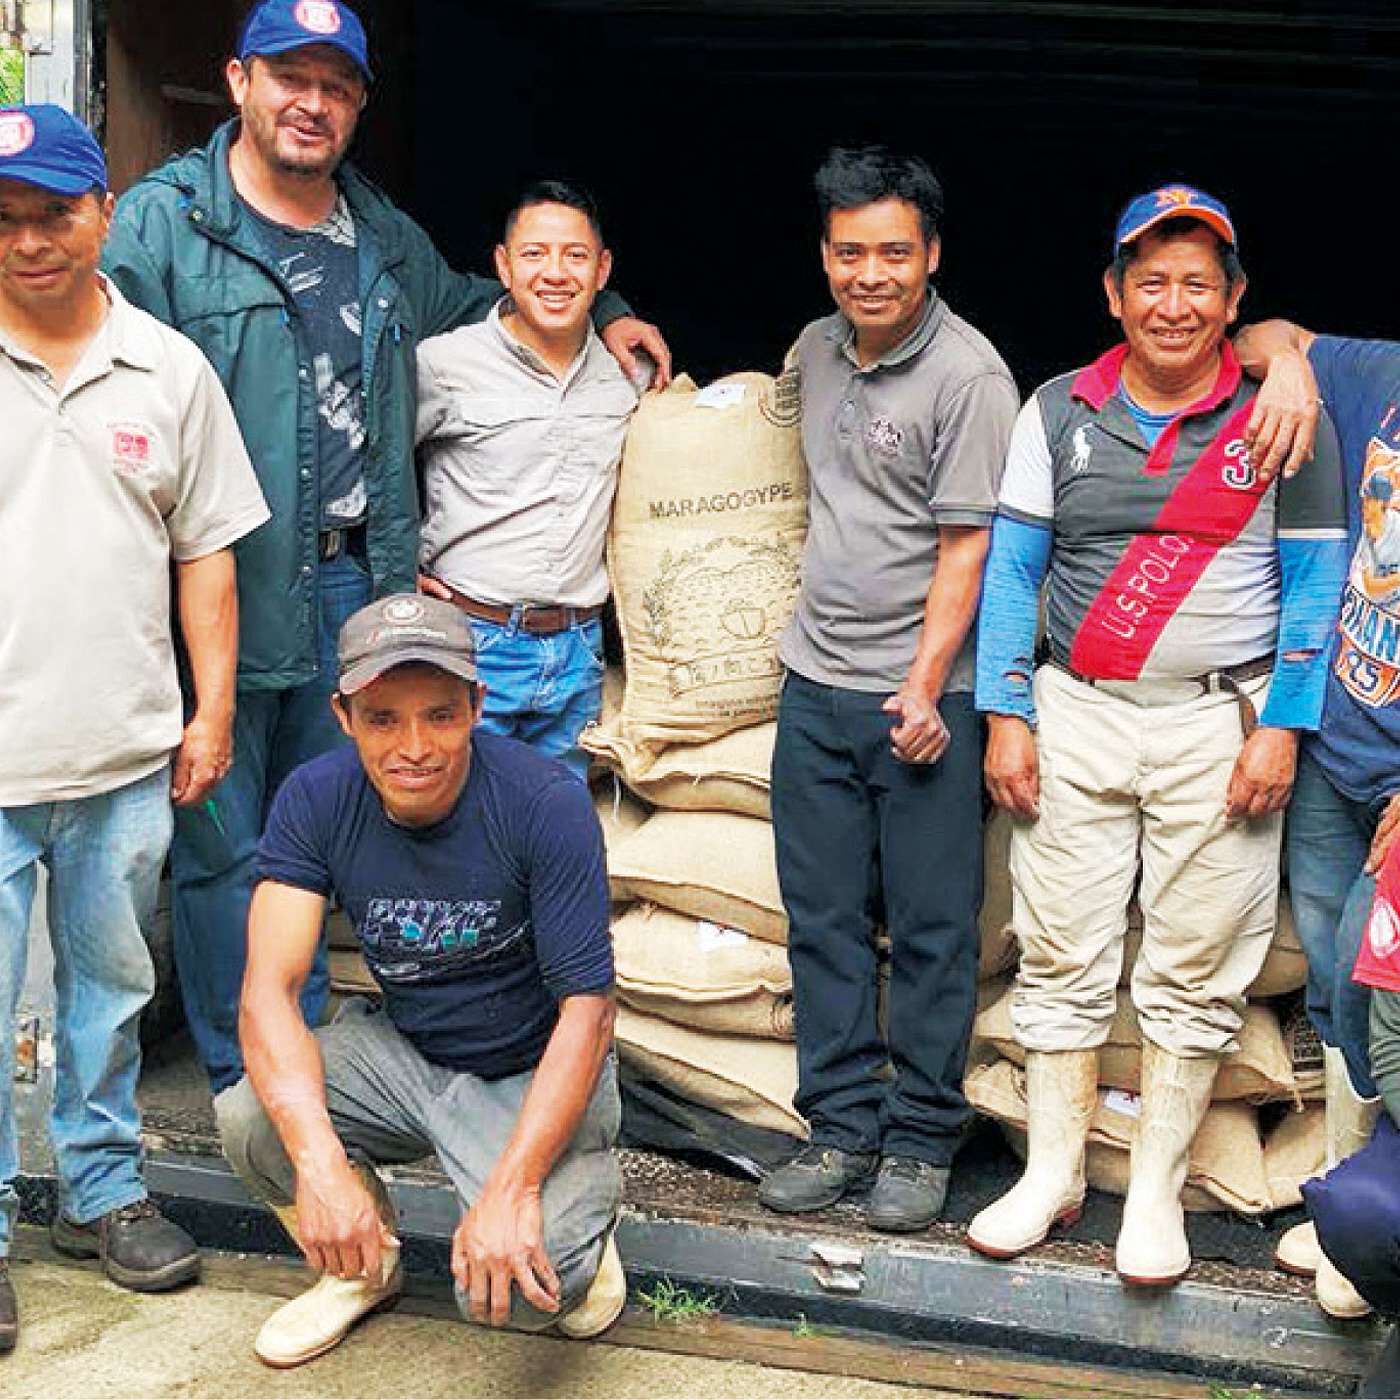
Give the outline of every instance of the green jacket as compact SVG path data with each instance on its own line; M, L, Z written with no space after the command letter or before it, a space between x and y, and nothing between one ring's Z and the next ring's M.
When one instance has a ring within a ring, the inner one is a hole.
M227 153L238 126L233 121L218 129L207 147L174 159L144 178L119 200L103 259L104 269L129 299L193 339L210 359L230 399L272 515L272 519L237 545L240 618L239 686L266 691L307 683L317 672L319 482L313 349L305 341L292 293L263 253L230 179ZM376 596L415 588L420 510L413 458L416 411L416 347L419 340L483 318L504 292L497 281L451 271L424 231L346 162L336 175L356 221L363 316L364 478L368 496L368 557ZM624 313L619 298L607 302L612 317Z

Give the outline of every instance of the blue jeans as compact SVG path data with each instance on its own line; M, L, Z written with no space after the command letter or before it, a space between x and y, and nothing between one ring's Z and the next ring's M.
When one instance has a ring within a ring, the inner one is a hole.
M1295 925L1308 962L1307 1005L1309 1017L1324 1042L1343 1051L1354 1090L1364 1098L1377 1094L1369 1066L1369 989L1352 981L1351 975L1374 896L1375 880L1363 868L1381 811L1344 795L1334 787L1305 746L1301 752L1287 820L1286 845L1289 888Z
M504 625L473 618L479 678L486 685L481 730L518 739L563 762L582 779L586 778L589 757L578 745L579 734L600 713L604 665L601 622L595 620L575 624L555 634L536 635L520 629L517 616Z
M55 1055L51 1132L66 1214L82 1224L146 1196L140 1173L140 1122L135 1093L140 1064L139 1016L156 988L153 964L141 927L154 917L160 872L171 835L170 774L165 765L153 775L96 797L0 809L0 1138L0 1257L7 1255L19 1204L14 1184L20 1166L13 1106L15 1019L25 979L30 919L40 860L48 869L47 916L54 961Z
M781 696L772 772L772 805L778 876L790 923L789 949L794 985L799 1082L795 1105L811 1124L812 1141L844 1150L908 1156L941 1166L949 1164L971 1113L961 1086L975 1005L982 866L981 726L969 693L945 695L938 706L952 737L936 765L906 765L891 750L892 717L880 709L888 695L824 686L789 672ZM892 945L887 1044L877 1026L877 965L872 926L883 916Z
M237 1031L238 1005L246 958L246 929L256 851L270 804L284 778L296 767L346 741L330 706L338 677L337 639L345 619L370 601L371 585L367 569L348 553L320 565L319 673L300 687L271 691L241 691L237 698L232 767L206 805L177 811L171 858L174 953L185 1012L198 1053L216 1093L236 1082L244 1073ZM323 945L302 992L301 1008L309 1026L320 1023L328 993L327 957Z

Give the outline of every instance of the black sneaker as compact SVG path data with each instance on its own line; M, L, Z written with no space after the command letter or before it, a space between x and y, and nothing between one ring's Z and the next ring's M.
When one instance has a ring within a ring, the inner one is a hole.
M9 1274L8 1258L0 1257L0 1353L12 1350L16 1345L18 1333L18 1312L17 1299Z
M1400 1323L1392 1327L1387 1341L1370 1368L1362 1378L1355 1393L1359 1397L1394 1397L1400 1394Z
M950 1169L905 1156L886 1156L881 1161L878 1176L866 1206L866 1222L872 1228L886 1232L905 1233L923 1230L940 1216L947 1193Z
M76 1224L59 1211L51 1224L51 1240L57 1251L76 1258L100 1258L105 1274L117 1284L136 1291L151 1292L164 1291L199 1277L200 1261L196 1245L185 1231L164 1217L148 1199L113 1210L89 1224Z
M789 1162L772 1172L760 1185L757 1195L760 1203L772 1210L784 1213L797 1213L817 1210L835 1204L849 1191L868 1182L878 1162L877 1153L849 1153L830 1146L811 1144L804 1148Z

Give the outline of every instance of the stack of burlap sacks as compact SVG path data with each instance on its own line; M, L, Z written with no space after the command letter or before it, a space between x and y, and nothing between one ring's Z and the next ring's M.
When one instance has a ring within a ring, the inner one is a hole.
M616 908L613 929L619 1003L617 1046L625 1063L672 1093L754 1126L805 1139L808 1127L793 1106L797 1074L787 923L778 887L768 794L780 676L775 645L794 605L806 518L806 483L794 397L785 380L743 373L698 392L688 380L643 402L629 434L609 544L609 570L625 652L625 676L611 676L601 722L585 732L584 745L605 769L596 790ZM982 958L986 976L1003 971L1014 955L1007 917L989 912Z
M1230 1210L1253 1216L1301 1203L1300 1183L1323 1168L1325 1155L1321 1071L1298 1072L1288 1048L1274 1000L1301 989L1306 979L1306 967L1286 897L1280 903L1271 951L1251 989L1238 1053L1222 1062L1210 1106L1192 1149L1184 1203L1189 1210ZM1139 1108L1141 1037L1128 986L1141 941L1141 913L1134 904L1114 1024L1099 1058L1099 1102L1091 1127L1086 1167L1090 1186L1121 1195L1127 1190L1131 1136ZM1025 1053L1013 1037L1011 1015L1012 976L983 986L965 1086L973 1107L1000 1123L1013 1148L1024 1157L1026 1120ZM1009 878L1006 867L1010 822L999 813L989 827L985 916L1010 915Z

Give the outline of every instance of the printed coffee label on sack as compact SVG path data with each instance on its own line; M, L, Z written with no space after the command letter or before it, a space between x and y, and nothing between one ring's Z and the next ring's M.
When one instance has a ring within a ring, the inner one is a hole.
M744 489L683 498L655 499L649 502L650 518L656 521L694 518L728 512L737 512L758 507L797 500L797 492L791 480Z

